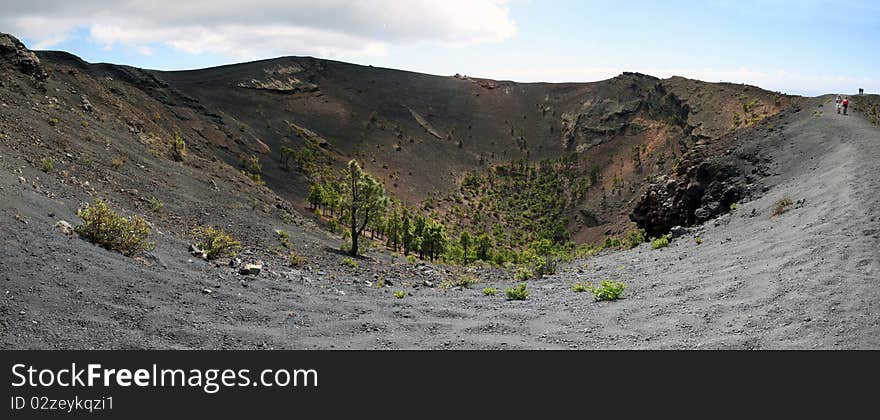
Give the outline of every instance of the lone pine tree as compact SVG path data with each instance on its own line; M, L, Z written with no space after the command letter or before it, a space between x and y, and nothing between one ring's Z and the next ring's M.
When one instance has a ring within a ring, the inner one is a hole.
M352 160L344 171L342 191L342 205L348 218L351 235L351 242L350 253L355 256L359 254L358 239L372 218L377 217L384 211L388 201L383 186L371 176L364 171L356 161Z

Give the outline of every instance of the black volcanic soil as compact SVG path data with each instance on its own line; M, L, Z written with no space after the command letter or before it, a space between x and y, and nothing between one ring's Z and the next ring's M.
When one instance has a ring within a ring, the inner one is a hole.
M187 241L165 231L174 224L158 217L154 239L158 248L142 261L120 256L52 228L59 219L76 222L75 209L88 198L82 187L56 175L41 173L7 132L0 142L0 237L0 347L9 349L176 348L317 348L321 349L472 348L499 349L564 348L729 348L736 349L787 348L803 349L880 348L880 262L877 251L880 233L880 130L858 115L845 117L829 112L828 98L819 98L799 112L788 114L772 132L752 131L746 145L772 157L767 191L753 201L741 203L731 214L713 220L657 251L646 244L630 251L609 253L569 264L559 274L530 282L528 301L506 301L503 296L485 297L480 290L488 285L502 289L515 283L495 271L474 271L483 280L472 289L442 289L422 285L425 279L435 284L454 275L444 267L414 264L373 251L354 269L340 265L343 256L332 251L340 242L306 225L277 225L294 231L294 247L308 259L306 266L295 270L256 248L244 257L266 260L267 270L257 276L239 276L231 268L195 259L186 253ZM202 211L217 213L237 232L269 236L268 223L246 225L248 219L270 220L273 216L235 205L234 196L219 194ZM569 289L574 281L598 281L608 278L627 283L623 301L600 303ZM775 218L770 214L775 202L785 196L798 203ZM393 286L375 289L377 279L391 280ZM408 292L402 300L391 296L396 289ZM11 98L5 97L4 114Z

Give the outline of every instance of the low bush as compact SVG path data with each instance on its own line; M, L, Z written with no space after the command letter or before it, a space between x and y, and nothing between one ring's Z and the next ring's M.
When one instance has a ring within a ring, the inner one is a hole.
M528 297L527 283L523 282L518 285L511 288L504 289L508 300L526 300Z
M521 281L530 279L534 277L534 272L528 267L521 266L517 268L514 277L515 281Z
M350 267L356 269L359 267L358 263L351 258L347 257L340 261L342 265Z
M53 169L54 171L54 162L52 158L48 157L42 160L42 171L47 173L52 171Z
M664 236L657 238L652 241L652 249L658 249L667 247L669 245L669 241L668 236Z
M171 141L171 149L170 151L172 159L178 162L184 161L187 155L185 142L179 134L180 133L175 133L175 134Z
M293 267L297 267L301 266L305 263L305 259L294 251L289 252L288 260L288 264Z
M601 248L610 249L621 249L625 250L634 248L646 241L646 234L645 230L637 228L631 228L621 237L607 237Z
M223 257L234 257L241 248L241 243L230 235L223 231L212 227L200 227L195 229L193 233L200 239L198 247L206 253L208 259L215 259Z
M483 294L487 296L494 296L498 293L498 289L497 288L487 287L483 289Z
M84 223L75 227L75 232L85 239L98 244L109 250L117 251L126 256L133 256L152 249L156 246L147 240L151 231L143 218L135 216L127 218L120 216L112 210L101 200L97 199L94 204L79 210L76 214L83 219Z
M456 281L456 285L461 287L464 288L469 288L480 281L476 278L471 276L460 276Z
M334 219L332 219L328 221L328 230L332 233L338 233L340 229L339 222Z
M598 287L590 287L589 289L597 301L606 300L612 301L618 299L626 287L622 282L613 282L610 280L605 280L600 283Z
M111 160L111 165L115 170L119 170L124 164L126 160L124 157L118 157Z
M790 197L786 196L776 202L773 207L772 216L778 216L786 212L790 207L794 203Z
M589 285L585 283L579 282L577 282L572 285L572 289L574 292L579 293L585 292L589 290Z
M403 299L406 295L407 294L403 291L398 290L393 293L394 297L398 299Z
M471 276L463 276L451 281L445 281L440 284L440 288L444 289L448 289L454 287L469 288L473 285L479 282L479 280Z
M291 248L290 237L289 233L287 231L283 230L276 230L276 233L278 236L279 241L283 247L289 249Z
M163 209L164 205L162 202L155 197L151 197L151 198L149 202L149 206L152 211L157 212L161 211Z

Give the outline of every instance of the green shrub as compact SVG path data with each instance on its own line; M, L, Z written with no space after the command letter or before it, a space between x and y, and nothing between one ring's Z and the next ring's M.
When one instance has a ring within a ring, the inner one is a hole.
M328 230L332 233L338 233L340 229L339 222L334 219L332 219L328 221Z
M555 256L546 256L539 259L539 261L535 264L534 268L534 272L536 277L540 277L544 275L554 275L557 271L558 265L560 261L560 258Z
M498 289L497 288L487 287L483 289L483 294L487 296L494 296L498 293Z
M52 158L51 157L47 157L42 160L42 171L47 173L52 171L53 169L54 171L54 162Z
M645 242L646 238L646 232L642 229L634 228L627 231L623 240L622 246L628 249L632 249Z
M208 259L214 259L224 257L234 257L241 248L241 243L222 230L211 227L198 227L193 232L200 240L198 247L206 253Z
M600 283L598 287L589 287L589 289L594 296L596 300L600 301L603 300L608 300L612 301L618 299L626 287L622 282L613 282L610 280L605 280Z
M457 279L456 284L456 285L461 287L464 288L469 288L480 281L476 278L471 276L462 276Z
M621 237L607 237L602 247L608 249L621 249L625 250L634 248L646 241L646 233L643 229L635 228L631 228Z
M403 291L398 290L393 293L394 297L398 299L403 299L406 295L407 294Z
M792 199L790 197L786 196L776 202L774 205L772 213L773 216L778 216L786 212L793 203Z
M102 200L97 199L94 204L79 210L76 214L83 219L84 223L75 227L75 232L85 239L98 244L109 250L113 250L127 256L132 256L154 248L155 244L147 241L150 231L144 219L136 216L125 218L112 211Z
M257 184L261 186L265 186L266 182L262 179L261 174L255 173L246 173L247 176L253 181Z
M265 181L261 177L262 166L259 161L259 159L256 155L252 155L247 158L240 158L239 165L242 169L242 173L247 176L259 185L266 185Z
M291 247L290 240L290 236L288 232L284 230L276 230L276 233L278 236L279 241L284 248L290 249Z
M577 282L572 285L572 289L574 292L579 293L585 292L589 290L589 285L585 283L581 282Z
M701 237L697 236L694 239L696 244L699 245L703 243L703 241Z
M530 279L534 277L534 272L528 267L521 266L517 268L514 277L515 281L521 281Z
M175 133L171 141L171 155L172 159L178 162L184 161L187 155L185 142L179 134L180 133Z
M657 238L653 240L651 245L653 250L654 249L658 249L667 247L669 245L669 241L668 236L664 236Z
M151 197L151 198L149 202L149 206L152 211L157 212L161 211L163 209L164 205L162 202L155 197Z
M288 264L293 267L298 267L304 264L305 263L305 259L294 251L289 252L288 260Z
M358 263L351 258L347 257L340 261L342 265L350 267L356 269L359 267Z
M508 300L526 300L528 297L527 284L524 282L518 285L511 288L504 289Z
M415 263L419 260L418 259L415 255L410 254L412 255L408 255L406 258L409 263Z

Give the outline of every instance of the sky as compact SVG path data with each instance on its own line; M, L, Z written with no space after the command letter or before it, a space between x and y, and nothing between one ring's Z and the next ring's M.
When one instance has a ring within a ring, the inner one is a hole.
M812 96L825 93L880 92L880 3L876 0L747 0L661 1L631 0L603 1L533 0L323 0L315 1L293 0L0 0L0 30L17 36L31 49L65 50L92 62L106 62L167 70L200 68L288 55L309 56L442 75L463 74L471 76L525 82L583 82L607 79L629 70L666 78L677 75L703 80L753 84L769 90Z

